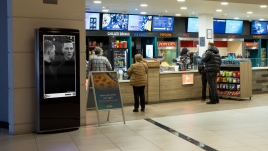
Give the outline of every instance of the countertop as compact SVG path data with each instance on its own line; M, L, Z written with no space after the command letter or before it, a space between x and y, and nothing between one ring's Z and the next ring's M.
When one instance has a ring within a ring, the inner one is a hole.
M129 80L118 80L120 84L121 83L127 83L131 81Z
M268 69L268 67L253 67L252 70L261 70Z
M177 74L190 73L196 73L199 71L197 70L192 70L190 71L168 71L160 72L160 74Z

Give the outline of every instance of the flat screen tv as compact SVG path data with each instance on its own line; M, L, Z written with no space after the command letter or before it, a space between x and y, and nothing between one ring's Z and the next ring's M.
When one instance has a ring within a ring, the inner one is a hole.
M226 24L225 33L228 34L242 34L243 30L243 21L239 20L226 20Z
M215 34L225 34L226 22L226 20L219 20L221 19L217 20L215 19L213 22L214 35Z
M100 18L100 14L98 13L86 13L85 16L85 24L86 30L99 30Z
M153 45L146 45L146 58L153 58Z
M200 32L199 31L199 22L198 18L188 18L187 32L190 33Z
M165 17L154 16L153 19L153 24L152 31L159 32L173 32L174 28L174 17L163 16Z
M128 27L128 31L151 31L152 25L152 16L140 15L129 15Z
M251 34L255 34L260 35L267 34L267 22L256 21L252 21L251 26Z
M127 31L128 29L128 22L129 16L124 14L103 14L102 23L102 30L119 31Z

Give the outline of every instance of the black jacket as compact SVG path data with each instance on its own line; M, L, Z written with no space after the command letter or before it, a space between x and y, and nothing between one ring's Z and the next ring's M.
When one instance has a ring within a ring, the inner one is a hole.
M205 55L202 60L202 61L206 63L206 65L204 71L207 72L216 72L216 73L220 71L221 59L219 52L219 51L215 46L210 49L206 51Z

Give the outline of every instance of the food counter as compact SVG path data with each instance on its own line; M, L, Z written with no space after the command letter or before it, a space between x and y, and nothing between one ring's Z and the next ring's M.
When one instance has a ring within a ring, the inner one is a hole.
M253 94L255 94L268 93L268 67L253 67L252 70L252 88Z

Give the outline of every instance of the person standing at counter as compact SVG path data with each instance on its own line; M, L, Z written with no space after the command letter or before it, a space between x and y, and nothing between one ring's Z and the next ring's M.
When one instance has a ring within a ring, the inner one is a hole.
M142 112L146 111L145 110L145 96L144 92L145 86L147 82L147 77L146 75L148 70L148 66L146 64L142 63L143 58L141 54L136 54L135 57L136 63L131 66L128 70L127 72L130 77L130 85L134 86L133 87L134 97L135 102L134 104L134 108L133 112L139 112L139 103L140 101L141 111Z
M92 56L91 56L88 62L86 73L87 79L88 77L88 75L90 71L111 71L112 69L112 67L109 61L106 57L102 56L102 52L103 52L102 48L99 47L95 47L94 52L96 53Z
M205 69L204 70L206 73L206 77L209 85L210 91L210 101L206 103L208 104L215 104L219 103L219 98L217 93L216 84L216 77L218 72L220 71L221 59L219 52L219 50L215 47L213 43L209 43L208 48L208 49L205 54L203 58L202 57L202 61L206 63Z
M207 83L206 72L204 71L205 65L205 63L201 60L199 64L198 65L198 70L201 75L202 85L202 95L201 100L203 103L206 99L206 95ZM202 59L204 57L205 53L202 55ZM209 99L210 97L210 88L209 90Z
M189 50L185 47L184 47L181 52L181 56L187 57L189 52Z

